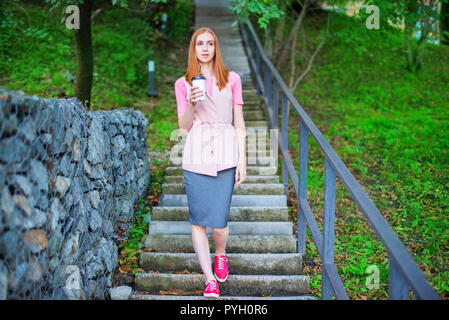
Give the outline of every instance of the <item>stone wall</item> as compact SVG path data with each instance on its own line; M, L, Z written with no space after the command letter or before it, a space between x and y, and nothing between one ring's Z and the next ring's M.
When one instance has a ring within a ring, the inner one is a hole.
M77 99L43 99L36 96L26 96L21 91L9 92L0 87L0 299L103 299L112 283L112 274L118 263L117 240L126 237L126 230L132 225L134 204L145 195L150 179L150 170L146 139L147 120L141 112L132 110L92 111L86 110Z

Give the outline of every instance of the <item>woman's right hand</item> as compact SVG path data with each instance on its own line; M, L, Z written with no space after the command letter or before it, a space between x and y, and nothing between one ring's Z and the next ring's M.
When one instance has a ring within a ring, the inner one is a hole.
M190 100L189 102L194 106L196 106L196 102L197 103L199 98L203 96L203 94L202 90L199 89L201 88L194 86L192 86L190 90Z

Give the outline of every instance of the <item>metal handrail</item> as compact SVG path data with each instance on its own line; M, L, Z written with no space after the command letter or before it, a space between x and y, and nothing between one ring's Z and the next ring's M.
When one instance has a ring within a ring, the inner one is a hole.
M323 265L322 286L322 299L332 299L334 294L337 299L349 299L343 284L334 263L334 240L336 178L337 174L366 218L370 226L374 231L387 250L389 257L389 299L405 300L409 298L409 288L411 288L417 298L422 299L440 300L441 298L427 280L409 253L365 192L295 98L272 63L267 57L250 21L243 22L238 18L250 64L252 77L256 80L257 93L262 94L268 115L270 129L278 129L278 87L282 91L282 131L278 138L278 143L282 158L282 175L286 195L290 176L298 201L298 229L297 252L304 254L305 250L306 222L310 231ZM307 200L307 182L308 138L310 133L315 140L325 156L324 212L323 217L323 235L319 229ZM295 169L291 158L288 152L288 102L300 116L300 130L299 175Z

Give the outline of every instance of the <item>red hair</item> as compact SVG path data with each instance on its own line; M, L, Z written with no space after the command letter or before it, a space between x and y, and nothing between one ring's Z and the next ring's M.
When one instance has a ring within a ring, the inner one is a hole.
M199 67L200 65L196 53L196 41L198 36L203 33L208 32L213 36L215 49L215 54L213 60L213 65L215 76L217 81L217 85L221 91L228 83L229 71L224 65L222 60L221 53L217 36L211 29L206 27L202 27L194 32L191 38L190 42L188 60L188 65L187 70L184 76L187 82L192 85L191 78L199 75Z

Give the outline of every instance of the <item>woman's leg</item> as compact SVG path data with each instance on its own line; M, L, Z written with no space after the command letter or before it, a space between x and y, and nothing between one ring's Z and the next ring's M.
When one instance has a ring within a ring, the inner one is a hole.
M197 225L191 224L192 237L192 241L194 249L206 280L206 283L211 280L214 280L215 278L212 272L209 243L208 238L206 232L206 227Z
M212 228L213 236L215 242L216 248L215 255L225 255L226 244L228 239L229 231L228 225L224 228Z

